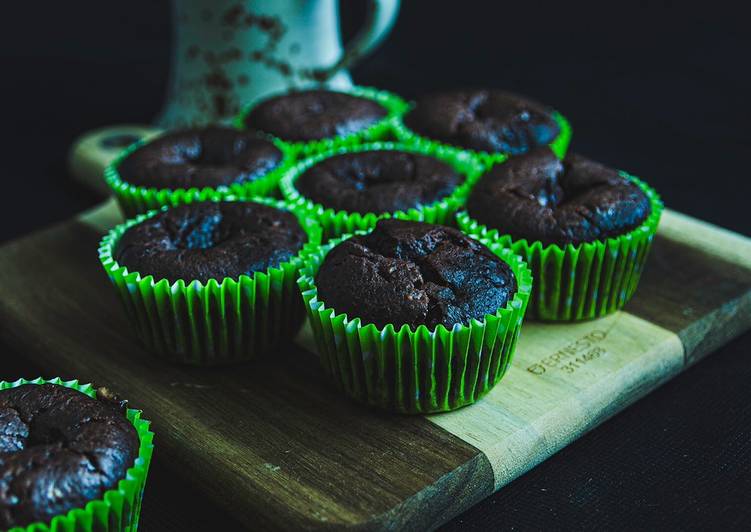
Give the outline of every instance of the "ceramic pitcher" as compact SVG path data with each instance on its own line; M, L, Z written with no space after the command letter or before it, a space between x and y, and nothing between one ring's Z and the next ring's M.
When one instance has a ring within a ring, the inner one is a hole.
M337 88L348 88L352 83L347 68L377 45L385 36L394 22L399 6L399 0L369 0L366 23L360 32L345 48L342 44L339 26L339 1L332 0L173 0L173 20L174 36L170 79L166 105L156 121L163 127L201 124L218 121L236 115L242 106L265 96L292 88L321 84Z

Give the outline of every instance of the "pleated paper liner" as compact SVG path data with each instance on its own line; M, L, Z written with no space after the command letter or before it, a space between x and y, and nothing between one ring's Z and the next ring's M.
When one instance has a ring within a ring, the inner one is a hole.
M71 510L65 514L54 517L50 523L34 523L24 527L12 527L9 532L108 532L133 531L137 529L143 492L153 452L153 432L149 431L150 422L141 418L141 411L128 408L126 415L137 431L140 442L139 453L132 467L127 470L125 478L120 480L117 487L104 492L101 498L88 502L85 507ZM0 381L0 390L13 388L26 384L53 384L75 389L95 399L96 391L91 384L81 384L76 380L64 381L59 378L47 380L39 378L32 380L21 379L12 382Z
M219 200L231 197L242 198L272 195L276 189L279 180L296 161L295 153L288 145L276 139L270 139L282 153L282 159L278 165L266 174L256 179L242 183L235 183L228 186L196 188L160 189L152 187L137 186L126 182L121 178L118 169L123 160L133 152L154 138L139 141L126 148L105 170L104 175L105 181L112 191L126 217L132 217L165 206L172 206L199 201Z
M393 121L401 116L408 109L408 104L396 94L386 91L368 87L354 87L350 89L336 89L336 91L367 99L373 100L385 108L388 113L385 117L362 130L354 133L330 138L310 141L285 141L299 157L306 157L314 154L328 151L343 147L354 146L366 142L386 140L392 135L392 127ZM246 118L255 105L249 105L235 118L235 126L241 129L247 129Z
M454 224L454 213L460 208L483 169L477 161L467 154L435 145L417 146L409 146L387 142L375 142L351 147L342 147L312 156L294 165L280 181L280 189L287 202L304 209L322 225L324 242L328 239L362 230L373 229L378 219L392 217L438 224ZM406 210L389 213L359 213L327 208L304 197L295 187L296 180L307 170L324 159L340 154L370 151L376 150L391 151L397 150L425 155L437 158L449 164L459 173L465 177L465 181L461 184L449 195L433 203Z
M118 294L139 338L157 356L172 362L206 366L244 362L266 354L279 343L293 337L301 325L305 314L296 284L303 257L310 249L315 249L320 243L321 233L319 225L298 209L292 208L281 201L268 198L255 198L251 201L290 211L297 217L308 236L308 241L295 257L263 272L256 272L251 276L243 275L238 278L212 279L205 283L195 280L180 280L171 283L165 279L157 279L145 273L131 272L115 260L114 251L118 241L128 228L154 215L158 210L136 217L114 228L102 239L99 249L99 258Z
M471 150L460 146L452 145L422 136L411 130L404 122L403 117L408 111L393 119L392 127L394 134L398 140L406 144L424 146L433 144L441 146L448 150L454 150L469 153L474 157L486 168L504 161L508 158L508 154ZM553 117L560 129L558 136L549 145L552 151L561 159L566 155L572 136L572 129L566 118L558 112L554 112Z
M576 245L569 244L562 248L555 244L544 246L539 242L529 242L523 239L514 241L509 235L504 235L477 222L464 210L457 213L457 225L465 232L479 238L487 238L510 248L524 259L532 270L534 285L528 314L530 318L553 321L577 321L601 317L621 309L635 292L663 210L663 205L656 191L637 178L622 172L622 176L636 183L650 200L651 212L645 221L636 228L620 236Z
M498 383L506 372L511 362L531 289L531 273L520 257L496 242L482 241L498 256L510 265L518 285L517 292L505 307L481 320L472 319L469 325L457 324L450 330L439 324L433 331L422 325L413 330L408 324L397 328L391 323L380 329L375 325L363 323L360 318L337 313L318 298L315 277L326 255L335 245L352 235L345 235L308 255L298 283L301 289L323 368L337 386L353 399L378 408L407 414L420 414L453 410L476 402Z

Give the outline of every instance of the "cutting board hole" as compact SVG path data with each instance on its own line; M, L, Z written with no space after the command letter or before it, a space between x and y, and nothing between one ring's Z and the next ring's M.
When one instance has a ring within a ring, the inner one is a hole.
M133 143L138 141L142 137L132 134L116 134L114 135L106 136L100 140L100 147L107 149L123 148L128 146Z

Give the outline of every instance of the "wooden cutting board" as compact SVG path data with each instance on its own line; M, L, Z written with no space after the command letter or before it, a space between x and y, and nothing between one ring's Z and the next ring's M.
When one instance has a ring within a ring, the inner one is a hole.
M142 523L143 530L174 530L224 524L257 528L318 528L419 529L435 527L505 485L593 427L751 326L751 243L750 239L667 210L637 294L625 311L601 320L571 325L524 323L513 366L502 382L479 404L451 413L418 418L374 412L349 401L328 385L310 349L310 334L304 330L295 344L279 351L275 362L209 370L168 365L150 357L137 343L98 262L96 250L100 235L120 218L116 208L113 203L0 248L0 339L16 348L20 358L1 365L0 378L19 378L13 367L34 368L43 374L106 384L125 395L153 421L156 438L154 473L147 486Z

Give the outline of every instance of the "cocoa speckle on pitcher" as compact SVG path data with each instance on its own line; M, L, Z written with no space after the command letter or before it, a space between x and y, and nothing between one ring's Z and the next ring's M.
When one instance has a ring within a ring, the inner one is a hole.
M214 109L218 115L223 116L228 112L228 108L227 99L225 95L221 94L215 94L213 98L214 105Z
M230 80L222 70L215 70L208 73L205 77L205 82L208 87L214 90L221 91L227 91L231 89L233 85L232 81Z
M239 25L244 16L245 9L242 4L237 4L226 10L222 17L222 23L227 26L234 27Z
M186 52L186 55L189 60L195 60L200 54L200 49L197 45L193 44L193 45L189 46Z

